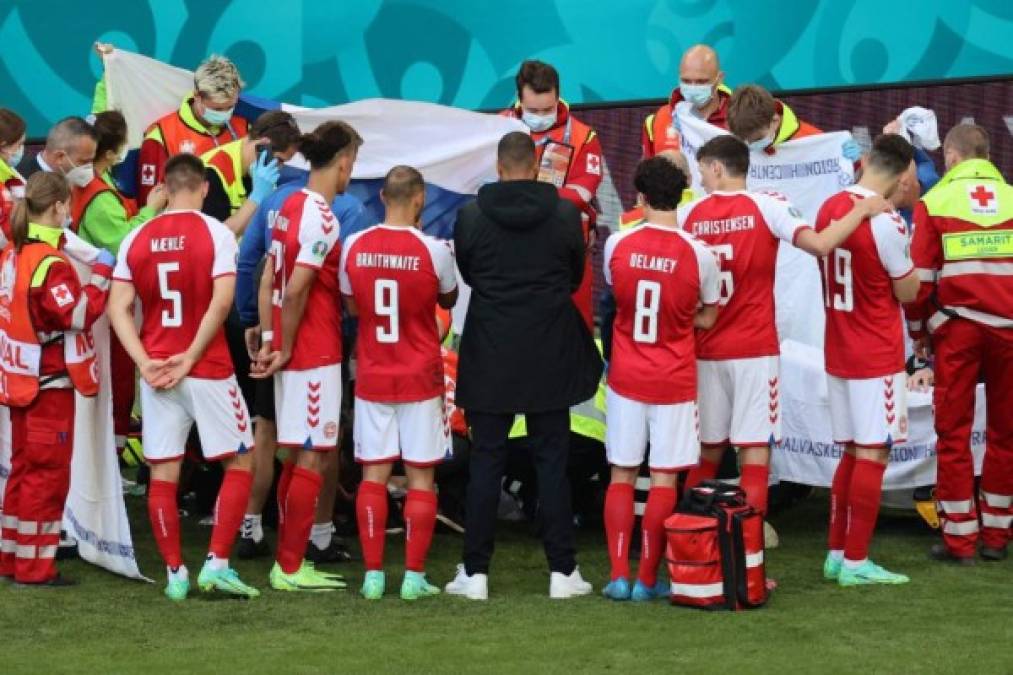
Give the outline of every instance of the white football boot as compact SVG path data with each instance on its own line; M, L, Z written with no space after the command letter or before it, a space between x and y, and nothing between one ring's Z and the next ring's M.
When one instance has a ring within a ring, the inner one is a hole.
M463 564L458 564L455 578L445 585L445 592L450 595L456 595L465 597L472 600L488 600L488 574L476 573L472 575L468 575Z
M568 576L558 572L550 572L550 579L549 596L553 599L567 599L590 594L594 591L592 585L584 580L579 572L579 568L575 567L572 573Z

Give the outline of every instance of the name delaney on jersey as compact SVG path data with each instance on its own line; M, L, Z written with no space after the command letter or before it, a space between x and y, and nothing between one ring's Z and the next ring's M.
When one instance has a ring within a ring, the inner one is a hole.
M677 265L677 260L670 258L657 256L641 253L631 253L629 263L630 268L673 274Z
M380 254L365 252L356 253L356 265L360 267L378 268L411 271L419 271L421 268L421 258L417 256L386 254Z

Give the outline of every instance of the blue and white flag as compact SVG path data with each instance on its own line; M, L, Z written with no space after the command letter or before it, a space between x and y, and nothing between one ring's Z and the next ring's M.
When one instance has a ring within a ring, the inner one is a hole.
M412 166L421 171L427 183L427 202L423 217L424 230L435 236L450 238L456 209L475 195L483 184L496 180L496 146L502 136L511 131L527 131L519 120L428 103L385 99L372 99L323 108L307 108L244 94L236 111L251 122L265 110L279 109L291 112L302 130L307 133L324 121L339 119L352 125L365 141L354 167L350 192L361 199L375 222L381 222L383 214L379 199L379 188L386 173L394 166L401 164ZM148 124L179 107L180 103L193 89L193 73L135 53L117 50L105 58L108 107L120 110L126 116L130 147L138 148ZM305 162L298 154L289 165L296 170L305 169Z

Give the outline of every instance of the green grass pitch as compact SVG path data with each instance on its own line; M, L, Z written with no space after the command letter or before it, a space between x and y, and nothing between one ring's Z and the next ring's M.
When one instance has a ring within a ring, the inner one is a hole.
M781 584L766 609L737 613L711 613L672 607L663 601L645 605L606 602L598 593L608 571L601 533L581 532L579 546L582 573L595 584L596 595L571 601L550 601L542 547L520 527L502 526L490 580L490 600L482 604L446 596L409 604L397 598L403 552L401 535L388 538L388 596L373 604L356 594L363 572L358 564L330 567L345 572L351 588L346 592L310 595L277 593L267 587L268 561L240 562L236 565L245 580L263 589L264 595L251 603L195 594L178 606L162 597L163 576L140 499L128 497L142 569L159 584L130 582L78 561L64 564L62 570L82 583L74 589L22 589L0 584L0 673L317 673L541 672L818 673L958 673L966 675L1013 672L1013 561L960 569L928 561L925 554L934 537L913 515L883 515L873 545L874 559L913 578L909 586L842 589L821 579L827 501L818 495L772 519L781 537L781 548L768 552L768 573ZM449 579L460 554L460 537L438 533L430 556L429 577L441 585ZM194 580L210 533L190 520L184 523L185 554Z

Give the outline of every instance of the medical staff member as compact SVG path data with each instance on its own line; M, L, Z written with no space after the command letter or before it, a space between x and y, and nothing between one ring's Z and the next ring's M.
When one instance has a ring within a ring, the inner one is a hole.
M15 167L22 161L24 151L26 124L20 116L7 108L0 108L0 230L8 241L10 236L9 223L16 202L23 198L25 181Z
M989 135L983 127L963 123L951 129L942 143L947 174L915 205L911 252L922 285L915 301L904 307L911 336L930 346L935 355L934 406L938 471L935 497L942 517L942 542L931 549L933 559L971 565L976 552L986 561L1005 560L1013 521L1013 419L1010 415L1013 390L1013 190L989 158ZM980 489L976 506L974 461L969 447L979 372L984 377L986 397L986 452L981 472Z
M568 104L560 99L559 74L553 66L539 61L529 60L522 63L516 77L517 101L512 108L502 111L501 115L521 120L529 128L537 149L538 171L537 180L555 185L561 197L573 203L580 210L585 242L592 243L591 235L596 224L597 213L592 203L602 179L602 151L600 141L594 129L579 120L571 114ZM588 256L582 284L574 294L573 299L589 329L593 329L592 274L590 256Z
M96 247L117 254L121 243L128 233L153 217L165 207L167 196L163 184L148 193L146 205L137 210L136 202L121 193L111 174L112 167L124 160L127 150L127 126L124 116L118 111L107 111L95 114L93 125L97 138L93 178L85 187L73 187L71 207L72 226L82 239ZM122 347L116 336L112 334L110 345L110 361L113 404L114 431L117 448L123 448L129 429L136 391L134 363Z
M66 179L51 172L38 172L27 181L25 197L12 218L12 239L0 255L0 337L2 343L0 403L10 408L12 441L11 473L5 489L0 574L23 584L65 586L73 583L59 575L55 563L65 502L69 487L75 411L75 391L93 397L98 391L94 344L89 328L103 313L114 261L111 253L102 250L93 266L89 283L83 286L69 259L61 252L65 221L70 215L71 194Z
M667 150L680 151L681 139L674 117L675 107L682 101L690 102L693 115L723 129L727 129L728 105L733 91L724 84L724 74L721 70L716 50L707 45L700 44L692 46L683 54L679 67L679 84L670 94L669 101L645 119L642 132L642 155L646 159Z
M150 125L146 131L140 150L138 165L138 200L146 200L148 192L163 181L165 162L171 157L181 153L189 153L199 156L215 148L247 135L248 123L234 112L243 84L236 66L225 56L212 55L198 66L194 74L194 90L186 96L177 110L162 117Z
M775 154L777 146L790 140L798 139L823 133L821 129L799 119L792 109L783 102L775 98L764 88L754 84L738 86L733 93L728 106L728 128L731 133L747 143L751 151L763 152L769 155ZM842 146L842 155L850 161L857 162L861 156L861 149L855 141L849 138Z

